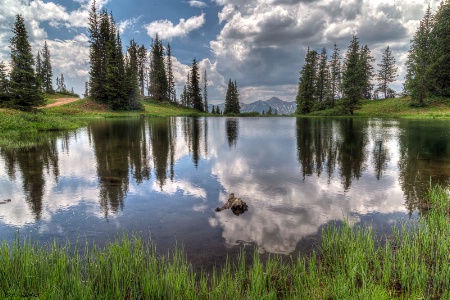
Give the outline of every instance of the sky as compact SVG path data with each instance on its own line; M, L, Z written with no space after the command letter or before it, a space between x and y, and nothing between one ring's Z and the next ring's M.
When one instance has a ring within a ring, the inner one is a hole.
M149 48L157 32L165 45L170 42L172 53L176 85L179 99L190 66L194 58L199 62L201 73L206 69L208 80L208 96L210 104L224 103L227 82L236 79L240 94L240 101L245 103L277 97L286 101L295 101L299 76L308 47L320 51L325 47L330 56L335 42L341 50L342 58L354 34L358 37L362 46L367 44L376 60L374 66L376 71L383 51L389 46L397 62L399 77L391 86L400 93L405 75L405 63L411 40L429 3L434 12L441 0L203 0L97 0L98 9L105 8L112 13L120 30L125 50L131 39ZM49 47L55 83L57 75L64 74L67 89L73 88L80 95L84 93L84 83L89 80L89 49L87 25L88 14L93 0L0 0L0 60L8 64L10 60L10 41L16 14L22 14L25 20L33 53L42 49L46 40Z

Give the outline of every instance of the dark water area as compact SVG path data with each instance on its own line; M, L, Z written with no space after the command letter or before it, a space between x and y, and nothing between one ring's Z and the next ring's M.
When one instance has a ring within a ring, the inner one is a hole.
M393 224L417 221L419 204L430 184L450 184L450 121L435 121L363 119L229 118L140 118L142 119L94 120L86 127L73 132L53 133L37 140L36 146L24 149L0 149L0 200L12 199L0 206L0 238L10 244L18 235L42 242L57 241L62 243L89 240L101 245L125 233L134 232L146 238L151 236L161 254L183 246L189 260L196 267L209 268L213 265L223 263L227 255L234 257L244 245L251 253L256 246L259 253L293 255L310 252L319 245L321 228L335 222L342 223L346 217L351 224L367 226L371 224L378 235L389 234ZM215 212L227 199L230 192L248 203L249 210L237 216L230 210Z

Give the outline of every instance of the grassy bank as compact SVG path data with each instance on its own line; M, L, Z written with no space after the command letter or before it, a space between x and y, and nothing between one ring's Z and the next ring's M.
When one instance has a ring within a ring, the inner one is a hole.
M429 210L422 214L418 225L413 228L402 228L395 230L395 238L378 247L370 228L352 228L347 224L341 227L329 227L323 231L323 238L319 255L306 258L293 258L290 264L276 255L263 264L255 250L252 266L246 266L242 258L235 264L227 263L224 268L215 272L210 276L195 273L180 251L166 257L156 257L153 245L136 237L117 240L100 249L96 247L88 247L82 258L73 247L53 245L36 245L18 240L11 245L3 244L0 248L0 298L71 299L308 299L450 299L450 199L448 191L438 187L433 189L426 201Z
M404 97L400 98L395 98L375 100L367 100L361 101L361 107L354 111L354 117L376 117L422 119L450 119L450 98L431 98L426 100L424 107L411 106L411 99L408 97ZM342 114L337 107L336 109L331 109L313 112L309 116L342 116Z

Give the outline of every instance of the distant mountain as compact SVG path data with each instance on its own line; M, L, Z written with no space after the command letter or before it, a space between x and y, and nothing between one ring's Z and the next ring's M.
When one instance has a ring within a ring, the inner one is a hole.
M264 112L267 113L272 106L272 113L283 114L291 114L295 113L297 106L295 101L290 102L284 101L276 97L273 97L268 100L264 101L260 100L247 104L241 102L241 113L248 112L257 112L261 114ZM225 104L223 103L214 106L219 106L219 109L223 112ZM211 111L213 105L209 105L209 111Z

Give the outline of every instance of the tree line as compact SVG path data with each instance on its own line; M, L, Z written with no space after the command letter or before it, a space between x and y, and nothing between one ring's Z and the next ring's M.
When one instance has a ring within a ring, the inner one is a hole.
M360 46L358 37L353 36L344 58L342 62L340 55L340 50L335 43L329 62L326 48L323 48L320 54L316 51L308 48L303 66L300 75L296 100L297 104L297 113L306 114L319 110L337 107L345 114L353 114L354 110L358 108L360 99L377 99L380 93L386 98L395 98L395 91L388 86L397 79L397 64L388 45L384 51L376 73L373 66L374 60L368 45ZM422 106L426 97L437 95L442 96L450 96L450 35L448 31L450 24L450 0L442 2L436 14L432 14L429 6L412 40L406 65L407 73L404 85L404 93L411 96L414 105ZM377 81L377 86L374 90L373 81Z
M52 93L57 92L65 94L77 96L72 90L68 91L66 87L63 73L57 79L57 86L56 91L53 87L53 75L50 52L46 40L42 50L37 52L36 58L33 56L32 49L28 39L28 33L26 29L24 20L21 15L16 15L16 19L12 31L14 34L10 41L11 56L10 71L8 72L6 65L3 61L0 64L0 105L18 108L24 110L28 110L33 107L40 106L45 103L43 93Z
M378 93L382 93L385 97L394 97L394 92L388 85L396 80L397 72L397 68L395 65L395 60L389 47L389 45L383 53L382 60L378 65L380 69L375 73L373 65L374 60L368 45L360 46L358 36L353 36L343 61L341 60L340 49L335 43L329 62L326 48L323 48L320 54L316 51L308 48L305 59L305 63L300 73L297 97L297 112L303 114L307 114L315 111L330 108L334 108L337 104L346 114L353 114L353 112L358 106L360 99L370 99L378 97ZM379 84L375 90L372 82L375 77Z

